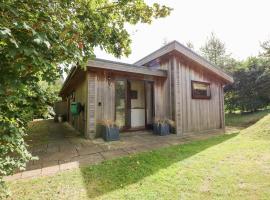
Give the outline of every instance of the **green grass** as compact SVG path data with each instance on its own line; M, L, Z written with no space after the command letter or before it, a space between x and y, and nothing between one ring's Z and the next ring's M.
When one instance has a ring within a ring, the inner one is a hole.
M226 126L230 126L245 127L249 126L255 123L259 120L266 115L270 113L270 110L268 109L266 110L264 110L252 113L230 113L226 113L225 116L225 120Z
M13 193L12 199L111 199L212 199L269 199L270 194L270 116L269 114L254 125L237 133L218 136L205 140L182 145L178 145L153 151L104 162L100 164L62 173L51 177L46 177L29 180L21 180L8 183Z

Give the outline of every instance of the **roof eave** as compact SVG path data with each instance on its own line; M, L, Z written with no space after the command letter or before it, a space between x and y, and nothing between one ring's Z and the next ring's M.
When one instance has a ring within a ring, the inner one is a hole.
M90 69L99 69L110 70L129 73L138 74L149 76L164 77L168 76L167 75L166 71L160 70L150 70L149 68L141 66L133 65L125 63L116 62L107 60L99 59L94 59L96 60L92 60L88 61L87 68ZM59 96L63 96L65 90L68 86L70 81L78 69L78 66L74 66L71 70L64 82L61 89L59 93Z
M133 65L130 64L117 62L100 59L94 59L96 60L92 60L88 61L88 67L89 69L94 68L109 70L124 72L138 74L153 76L164 77L168 76L166 75L168 74L164 71L160 70L150 70L148 67Z
M232 77L219 68L208 61L199 55L197 53L186 47L177 41L173 41L168 44L164 46L145 57L134 63L136 65L144 65L157 58L169 53L173 51L177 51L192 60L199 64L208 70L209 70L216 74L221 78L225 80L225 82L229 83L233 83L234 82L233 77Z
M65 89L68 85L69 82L73 76L76 72L78 68L77 66L73 66L70 71L63 84L61 89L59 93L59 96L62 96Z

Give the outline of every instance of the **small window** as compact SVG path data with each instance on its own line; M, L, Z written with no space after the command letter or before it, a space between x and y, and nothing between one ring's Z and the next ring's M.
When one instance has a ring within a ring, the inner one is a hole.
M195 99L210 99L211 97L210 83L195 81L190 82L192 83L192 98Z

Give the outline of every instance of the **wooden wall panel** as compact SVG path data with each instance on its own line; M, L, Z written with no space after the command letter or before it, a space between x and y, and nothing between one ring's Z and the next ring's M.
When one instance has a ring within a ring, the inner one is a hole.
M114 120L115 112L115 87L114 78L110 73L102 71L91 71L89 72L88 81L88 113L89 111L88 118L88 127L86 137L91 139L94 138L99 137L96 132L96 126L99 121L104 120ZM110 77L110 81L109 82L108 77Z
M95 128L96 122L96 109L97 91L97 77L95 72L88 72L87 75L87 97L88 104L87 107L87 130L85 134L85 137L91 139L92 139L95 137L95 133L96 127Z
M182 108L182 92L183 92L181 88L183 87L183 82L181 79L181 69L178 65L177 61L175 57L173 57L173 61L174 75L173 73L174 79L174 103L175 115L176 133L178 135L182 135L183 131L183 127L182 118L183 118L181 110Z
M175 118L177 129L178 134L201 131L206 130L223 128L222 127L224 123L224 118L223 95L223 88L219 81L214 78L210 76L205 72L187 64L188 63L182 63L177 57L175 63L173 67L174 75L174 82L175 86L174 90L175 108ZM211 99L192 99L191 90L191 80L207 82L211 83Z
M101 120L107 119L110 120L114 120L115 116L115 78L128 78L133 79L154 81L154 95L155 119L172 119L176 121L177 135L182 135L186 133L213 129L224 128L224 105L223 86L221 82L207 73L188 63L183 63L177 56L173 56L170 60L165 61L161 64L160 69L167 70L168 78L156 77L140 76L118 73L102 70L88 71L86 78L82 83L77 86L75 91L76 101L79 101L85 105L85 113L74 120L75 127L86 134L84 135L88 138L93 138L97 137L96 132L96 123ZM192 99L191 94L191 80L210 82L211 84L211 100L196 99Z
M172 95L173 91L172 91L170 86L171 84L171 77L169 76L166 78L157 78L157 76L154 80L154 96L155 103L154 101L155 109L155 119L172 119L173 115L173 110L171 102L172 102ZM164 62L159 66L159 69L166 70L170 73L171 73L171 62L172 61L168 60Z
M97 121L104 120L114 120L115 112L115 84L113 75L108 73L109 72L97 72L97 102L96 109L97 115L96 119ZM110 77L110 81L109 82L108 77Z

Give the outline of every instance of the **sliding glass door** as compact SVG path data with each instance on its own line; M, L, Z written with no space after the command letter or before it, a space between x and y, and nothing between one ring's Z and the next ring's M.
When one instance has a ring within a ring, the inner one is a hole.
M126 116L126 81L124 80L117 80L115 83L115 104L116 104L115 108L116 122L120 127L120 128L124 128L126 124L125 122Z
M153 83L145 81L137 80L129 80L123 79L125 80L116 80L115 85L115 118L116 122L120 127L120 129L140 129L152 124L153 120L154 113L153 106Z

